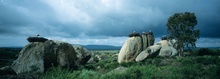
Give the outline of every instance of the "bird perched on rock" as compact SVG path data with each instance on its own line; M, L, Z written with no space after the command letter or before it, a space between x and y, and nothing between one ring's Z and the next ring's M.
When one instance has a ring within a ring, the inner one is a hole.
M166 35L163 35L162 38L162 40L167 40L167 39Z
M41 35L37 34L34 36L38 37Z
M129 33L129 37L138 36L140 36L138 32L135 31L130 34Z

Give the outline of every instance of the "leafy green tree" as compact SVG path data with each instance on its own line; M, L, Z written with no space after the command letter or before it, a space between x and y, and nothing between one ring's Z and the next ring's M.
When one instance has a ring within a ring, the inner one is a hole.
M185 47L190 48L188 47L196 48L196 44L195 43L199 37L200 33L200 31L198 30L194 30L194 29L197 24L197 19L195 15L195 13L186 12L184 13L175 13L174 15L170 16L166 25L167 27L167 31L169 34L169 38L172 39L176 39L177 41L175 46L177 47L175 47L178 51L180 56L183 52L183 50Z

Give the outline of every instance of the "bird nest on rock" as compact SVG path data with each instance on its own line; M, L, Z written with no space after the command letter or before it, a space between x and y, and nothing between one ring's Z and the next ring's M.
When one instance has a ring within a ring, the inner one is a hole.
M129 37L140 36L140 34L136 32L132 32L134 33L129 34Z
M142 35L153 35L153 32L143 32Z
M29 37L26 39L30 42L44 42L48 40L49 39L47 39L43 37Z
M160 39L165 40L167 40L167 38L168 37L164 36Z
M148 35L148 33L147 32L143 32L142 35Z
M153 35L153 32L148 32L148 34Z

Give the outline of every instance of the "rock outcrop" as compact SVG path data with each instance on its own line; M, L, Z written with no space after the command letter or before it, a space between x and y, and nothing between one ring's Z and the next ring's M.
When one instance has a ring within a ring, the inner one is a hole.
M146 33L147 32L143 32L141 36L142 36L143 46L143 50L144 50L148 47L153 45L155 40L152 32Z
M75 45L73 46L77 54L77 62L81 65L85 65L88 61L89 59L90 61L91 55L91 54L87 49L83 47L78 45Z
M170 43L168 46L168 41L166 40L162 40L157 43L155 44L157 45L161 45L162 47L160 50L159 56L163 56L162 57L166 56L170 56L172 52L170 48Z
M176 56L178 53L176 49L174 47L170 46L170 48L172 52L171 57L174 56Z
M142 61L148 57L153 57L157 56L161 48L161 46L159 45L154 45L149 47L143 51L136 57L135 61L140 62L138 61Z
M154 41L155 41L153 34L153 32L147 32L149 33L143 32L141 36L136 32L132 32L134 33L129 34L129 39L125 42L120 51L118 57L118 63L125 62L135 61L139 62L144 60L145 59L149 57L157 57L155 56L167 57L176 56L177 54L177 50L175 48L176 45L175 44L176 40L168 40L166 36L163 36L161 41L160 41L154 45Z
M148 33L144 33L146 32L142 33L141 37L142 35L142 44L143 50L147 49L148 45L148 40L147 36L148 38Z
M122 47L119 53L118 58L118 63L125 62L135 61L135 60L139 53L140 53L144 50L148 48L146 47L152 46L154 44L154 40L155 40L152 32L146 33L147 32L143 32L141 36L140 34L136 32L132 32L134 33L129 34L129 38Z
M148 40L148 41L147 45L148 43L147 47L154 45L155 37L154 39L153 32L149 32L147 36Z
M163 57L170 57L178 55L177 54L177 50L173 47L172 43L169 43L171 42L166 40L162 40L160 41L154 45L149 47L143 51L136 57L135 61L139 62L144 60L145 59L149 57L154 57L158 56Z
M143 50L142 47L142 40L140 36L133 36L131 37L125 42L120 51L118 57L118 61L119 63L123 62L127 62L134 61L137 55Z
M23 48L19 54L18 59L14 61L11 67L17 74L31 74L42 73L46 71L49 68L53 66L57 66L73 68L77 66L78 65L76 61L77 59L77 54L74 48L70 44L63 42L48 40L44 42L32 42L27 45Z
M159 56L163 57L167 57L174 56L177 54L177 50L173 47L172 43L169 42L171 41L166 40L162 40L157 43L155 44L157 45L161 45L162 46L159 53Z

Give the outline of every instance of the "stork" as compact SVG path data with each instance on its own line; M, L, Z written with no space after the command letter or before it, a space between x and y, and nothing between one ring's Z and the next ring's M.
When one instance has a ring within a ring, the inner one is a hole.
M34 36L38 37L41 35L37 34Z

